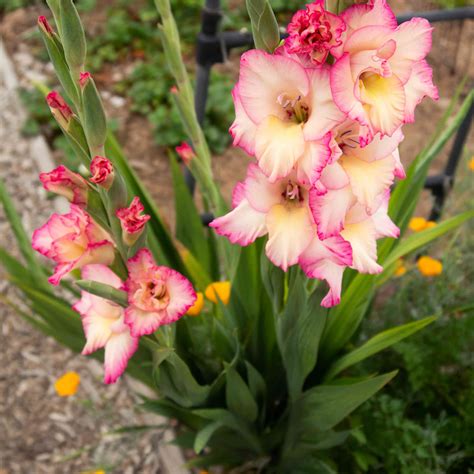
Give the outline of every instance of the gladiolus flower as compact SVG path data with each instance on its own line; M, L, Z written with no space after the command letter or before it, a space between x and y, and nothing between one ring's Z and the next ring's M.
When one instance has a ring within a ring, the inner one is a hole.
M123 239L126 244L130 246L134 244L142 233L146 224L150 218L150 215L144 214L144 207L137 195L132 201L129 207L120 209L116 211L116 215L119 219L121 224Z
M161 325L170 324L181 318L194 304L197 298L191 283L183 275L172 269L162 266L157 266L149 249L140 249L133 258L129 259L127 266L130 273L125 285L128 295L129 306L125 311L125 322L130 328L132 336L137 337L153 333Z
M188 166L194 157L196 156L193 149L192 148L188 143L182 141L181 145L177 146L175 149L177 153L182 160L185 165Z
M427 277L437 276L442 273L443 266L440 261L428 256L423 256L418 259L417 264L419 270L421 274Z
M38 19L38 26L48 35L52 35L54 31L53 30L53 29L49 23L45 16L39 16Z
M48 280L52 285L58 285L61 279L73 270L92 263L101 263L105 265L111 265L114 259L114 245L109 235L93 221L91 217L78 206L71 204L70 213L61 215L53 214L45 225L34 231L32 239L32 245L35 250L57 263L54 273Z
M225 305L229 303L231 292L231 283L228 281L220 281L218 282L214 282L207 286L205 293L206 298L213 303L217 304L219 300Z
M90 179L90 181L101 186L107 190L110 189L114 179L114 169L112 163L107 158L100 156L95 156L92 160L90 165L90 169L92 176Z
M252 163L248 167L246 180L235 187L233 199L233 210L226 215L215 219L210 225L219 234L228 237L231 242L245 246L262 236L268 234L269 238L266 246L266 254L273 263L286 271L288 267L297 263L302 253L316 236L316 226L310 206L310 195L316 192L307 185L301 184L294 174L272 183L268 179L256 165ZM336 236L320 243L325 250L328 246L340 264L346 265L351 263L350 246L341 238Z
M334 52L336 48L342 44L342 35L346 28L343 20L339 17L325 10L323 0L317 0L306 6L306 8L295 13L287 29L289 35L284 44L284 47L289 54L296 54L304 64L315 65L320 65L324 63L329 53Z
M186 314L189 316L198 316L201 312L204 306L204 297L202 292L197 292L196 295L196 300L194 304L188 310Z
M46 97L47 104L50 108L51 112L57 121L63 129L67 129L72 116L73 116L73 112L64 99L57 91L51 91Z
M71 371L64 374L64 375L57 379L54 385L57 394L61 397L68 397L74 395L77 391L80 384L80 374Z
M101 348L105 348L104 357L104 384L114 384L125 370L128 362L137 349L139 338L130 335L130 329L124 322L124 308L110 301L82 290L81 298L72 308L81 315L86 340L86 344L82 352L83 355L88 355ZM83 266L82 273L82 278L110 285L117 289L122 288L122 282L118 276L106 266L97 264Z
M361 143L366 145L377 132L391 136L403 123L414 122L414 109L425 95L437 100L438 92L432 81L432 70L424 59L431 48L431 26L427 20L420 18L414 18L397 27L395 17L384 0L375 0L368 5L354 5L341 14L348 27L348 33L342 49L342 55L331 69L331 87L335 104L352 119L367 127L361 137Z
M294 167L298 167L300 181L306 181L312 184L318 179L321 171L331 158L330 131L345 119L345 114L341 112L334 103L329 86L329 72L327 68L306 69L297 61L281 55L270 55L260 50L253 50L243 54L241 58L241 68L239 81L232 92L237 116L230 130L235 144L241 147L251 155L255 155L259 166L272 183L289 175Z
M46 190L65 197L67 199L72 203L84 208L87 205L88 189L87 181L80 175L71 171L66 166L61 165L48 173L41 173L39 176L41 182Z

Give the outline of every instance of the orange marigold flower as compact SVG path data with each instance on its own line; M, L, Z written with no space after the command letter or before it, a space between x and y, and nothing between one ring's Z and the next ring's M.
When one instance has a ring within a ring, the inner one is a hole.
M427 225L427 221L425 218L421 217L412 217L409 223L409 227L411 231L417 232L421 231L425 229Z
M223 281L221 282L216 282L212 283L206 288L205 293L206 298L214 303L218 303L218 298L226 305L228 304L230 297L231 289L231 285L229 281Z
M394 276L400 277L404 275L407 271L407 270L404 264L403 260L400 259L397 263L397 267L394 274L396 275Z
M73 395L77 392L80 382L80 374L71 371L64 374L64 375L57 379L54 385L56 391L59 396L64 397L68 397Z
M469 162L469 165L468 166L471 171L474 171L474 156L472 156Z
M417 265L419 270L421 274L428 277L441 275L443 266L440 261L428 256L423 256L418 259Z
M202 292L197 292L196 295L197 297L195 302L192 307L189 308L186 314L189 316L198 316L201 312L203 308L204 304L204 296Z

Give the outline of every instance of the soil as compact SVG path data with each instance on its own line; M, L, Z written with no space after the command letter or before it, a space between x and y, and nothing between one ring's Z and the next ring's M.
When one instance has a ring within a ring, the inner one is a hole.
M77 472L94 464L94 460L101 459L103 433L97 432L94 420L100 417L101 430L107 430L136 418L132 408L134 400L125 381L115 389L99 389L100 379L93 361L82 366L84 358L72 358L50 340L44 341L22 323L7 319L2 328L2 364L4 368L1 372L3 416L8 413L8 429L0 428L10 439L0 441L4 446L0 461L0 474L34 472ZM428 59L434 70L434 79L440 90L440 101L425 100L416 110L416 124L408 124L404 129L405 139L400 150L403 162L408 165L427 142L446 108L455 89L465 75L469 76L468 85L474 78L474 21L466 21L435 25L432 51ZM133 57L130 62L106 66L97 78L110 117L117 118L119 124L118 137L131 163L156 200L166 221L173 225L173 194L166 150L154 143L151 126L143 116L130 112L128 99L117 97L113 90L113 84L130 71ZM17 66L17 71L23 84L28 86L32 79L44 79L51 75L51 67L31 62L31 55L42 46L30 39L38 15L48 13L44 7L35 6L17 10L0 19L0 34ZM243 177L249 158L239 150L230 148L213 159L213 167L224 196L229 200L234 184ZM83 393L74 401L55 398L51 384L65 366L79 371L84 378ZM158 440L149 436L133 444L106 445L106 449L148 459L151 464L157 461L150 456L150 449ZM98 2L98 8L84 17L89 36L100 32L104 23L107 6L115 2L109 0ZM396 13L433 9L435 5L424 0L396 0L390 2ZM157 472L158 466L153 469L124 460L117 472L138 473ZM238 55L233 55L227 63L218 66L219 70L236 77L238 73ZM449 144L433 165L431 173L441 172L447 157ZM429 193L425 193L419 212L425 214L429 211L430 203ZM474 150L474 137L471 133L466 147L471 154ZM119 406L122 414L111 413L110 406ZM244 1L234 1L235 8L243 8ZM59 460L66 458L69 453L75 458L58 464Z

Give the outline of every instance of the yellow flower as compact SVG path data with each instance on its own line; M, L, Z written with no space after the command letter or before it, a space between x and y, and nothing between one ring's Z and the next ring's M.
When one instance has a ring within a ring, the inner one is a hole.
M474 171L474 156L472 156L469 162L469 165L468 166L471 171Z
M214 303L218 302L217 296L226 306L228 304L230 297L231 289L231 285L229 281L224 281L220 282L216 282L212 283L206 288L205 293L206 298Z
M425 229L429 229L434 227L438 224L434 221L427 221L426 224Z
M421 231L425 229L427 225L427 222L425 218L421 217L412 217L409 223L409 227L412 231L417 232Z
M186 314L189 316L198 316L201 312L203 308L204 304L204 297L202 292L196 292L197 298L195 302L191 308L189 308Z
M54 385L56 391L59 396L64 397L68 397L73 395L77 392L80 382L80 377L78 373L74 372L68 372L64 374L64 375L57 379Z
M443 266L440 261L428 256L423 256L418 259L417 265L419 270L423 275L427 277L441 275Z
M399 277L403 276L406 272L407 270L402 259L399 259L397 263L397 267L394 274L395 274L395 276Z

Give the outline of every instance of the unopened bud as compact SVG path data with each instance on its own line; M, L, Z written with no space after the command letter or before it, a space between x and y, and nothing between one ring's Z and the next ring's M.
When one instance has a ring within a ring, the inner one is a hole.
M54 32L53 28L51 26L45 16L39 16L38 19L38 25L44 32L45 33L49 35L52 35Z
M47 173L41 173L39 176L41 182L46 190L65 197L67 199L72 203L84 208L87 204L88 198L88 185L85 179L80 175L71 171L65 166L62 165Z
M72 110L65 101L63 97L56 91L52 91L46 96L46 100L49 107L53 115L57 121L63 129L67 129L69 123L73 114Z
M92 77L90 73L88 72L81 72L80 74L79 81L81 88L82 90L91 78Z
M170 93L176 95L180 92L179 91L176 85L173 85L170 89Z
M92 175L90 179L91 182L99 185L107 190L109 190L113 183L114 179L114 169L112 163L107 158L100 156L95 156L91 162L90 167L90 171Z
M193 149L192 148L188 143L184 142L182 142L182 144L176 147L175 150L186 166L190 166L189 165L194 157L196 156Z
M122 234L124 242L129 246L133 245L135 243L142 233L146 224L150 218L148 214L143 214L144 210L144 207L138 196L135 196L128 208L124 208L116 210L116 215L120 221L122 229Z

